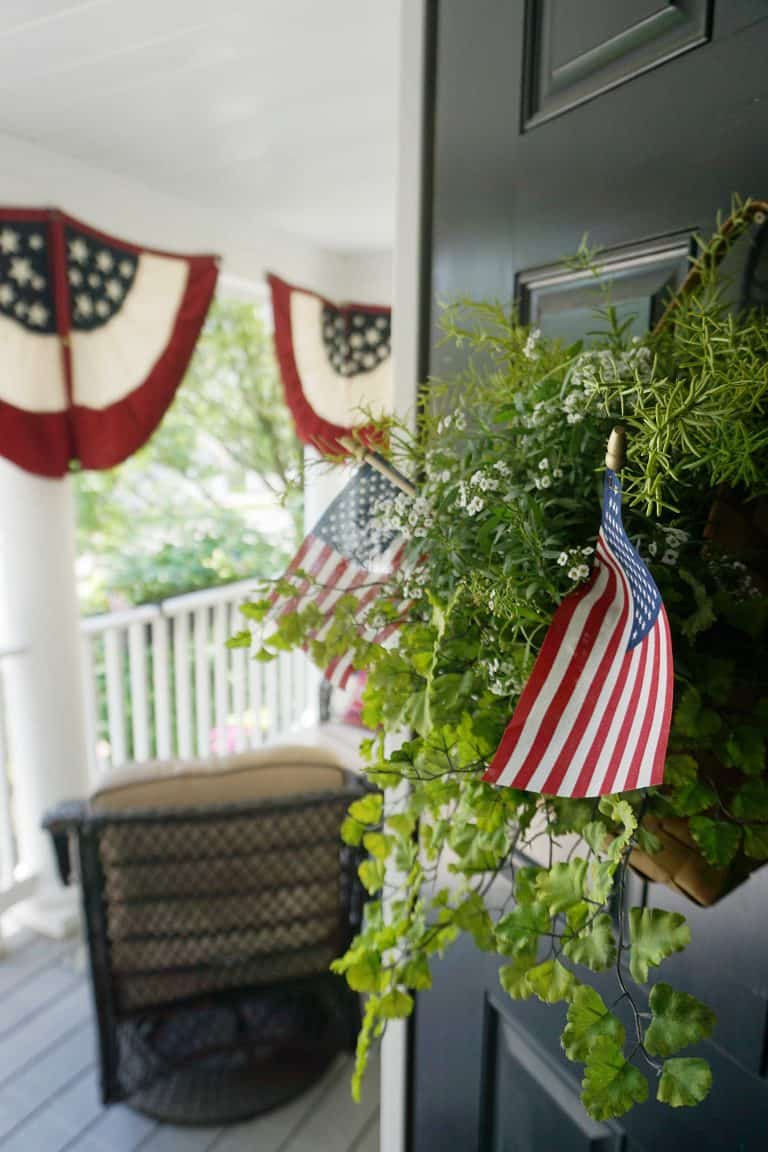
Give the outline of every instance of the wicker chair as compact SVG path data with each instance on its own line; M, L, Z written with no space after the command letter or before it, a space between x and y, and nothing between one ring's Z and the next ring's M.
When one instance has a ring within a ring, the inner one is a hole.
M339 830L349 801L364 788L358 777L342 768L333 752L305 747L284 747L243 753L214 762L153 764L113 775L85 804L66 804L46 816L65 883L74 871L81 883L99 1038L103 1102L123 1100L155 1117L180 1123L232 1123L279 1105L305 1089L340 1050L351 1047L359 1019L358 1001L327 968L358 928L363 899L356 873L359 856L341 844Z

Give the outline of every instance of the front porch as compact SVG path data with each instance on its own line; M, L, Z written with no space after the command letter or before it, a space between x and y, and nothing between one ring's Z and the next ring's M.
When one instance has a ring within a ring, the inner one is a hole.
M5 1152L159 1152L278 1152L373 1152L378 1148L379 1126L378 1068L371 1068L359 1106L349 1096L352 1056L339 1057L315 1087L287 1106L248 1123L225 1128L185 1128L159 1124L120 1104L105 1110L99 1102L91 996L81 944L75 938L54 942L22 931L11 938L0 966L0 1151Z

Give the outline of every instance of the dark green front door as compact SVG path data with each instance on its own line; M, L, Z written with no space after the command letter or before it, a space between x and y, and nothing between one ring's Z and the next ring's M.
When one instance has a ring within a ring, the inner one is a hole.
M693 233L710 229L718 210L727 210L733 193L768 198L768 3L764 0L609 0L437 0L432 4L433 138L428 154L431 220L426 242L430 300L464 296L517 300L531 321L569 335L583 331L591 303L584 282L561 265L585 234L609 251L615 299L644 325L653 321L669 287L677 284L686 267ZM598 1125L587 1118L580 1104L577 1072L560 1055L561 1009L508 1001L498 988L497 964L464 942L436 966L434 988L418 998L412 1033L411 1152L561 1152L617 1149L626 1152L764 1152L768 1147L768 867L714 908L701 911L655 885L645 893L649 903L686 912L694 940L684 955L667 961L665 978L707 1000L719 1014L715 1042L707 1046L716 1081L708 1101L698 1109L673 1111L651 1102L616 1122ZM442 374L447 366L436 348L430 354L431 371ZM427 340L435 314L421 317Z

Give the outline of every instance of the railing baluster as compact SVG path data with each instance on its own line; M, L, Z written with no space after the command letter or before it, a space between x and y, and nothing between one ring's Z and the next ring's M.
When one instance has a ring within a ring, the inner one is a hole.
M145 622L139 621L129 625L128 638L131 703L132 739L132 757L136 762L149 760L150 752L147 679L146 638Z
M163 759L170 757L172 753L170 711L168 651L168 635L169 623L166 617L160 614L151 623L155 746L157 757Z
M228 634L227 623L227 604L223 601L214 607L213 637L214 645L213 659L214 667L214 692L215 724L217 735L217 744L215 751L221 755L229 752L229 692L226 639Z
M198 756L204 757L210 755L211 706L210 673L208 645L209 637L209 613L208 606L197 608L194 614L194 652L195 674L195 707Z
M278 710L278 699L279 695L277 665L280 658L264 665L264 692L262 712L262 736L265 741L277 732L279 723Z
M279 731L289 730L294 722L293 709L294 705L291 660L289 653L281 653L278 659L278 684L279 688L278 717Z
M173 617L174 668L176 713L177 745L179 758L186 759L192 757L192 737L189 658L189 614L182 611Z
M97 702L98 696L93 663L93 641L90 634L83 634L81 641L81 663L84 693L85 711L85 729L87 748L88 770L89 781L94 784L99 773L99 764L98 745L99 739L97 713Z
M246 664L247 654L245 649L235 648L230 651L230 661L232 680L232 691L235 732L235 751L241 751L245 749L247 740L246 727ZM230 605L229 612L229 634L233 635L242 629L242 618L239 611L239 604L235 602Z
M115 767L125 762L127 758L126 753L125 723L123 696L123 632L115 628L109 628L105 634L105 655L111 767Z
M248 684L249 710L251 714L252 724L249 733L250 746L255 747L264 741L264 724L265 698L264 690L265 678L265 666L248 655Z

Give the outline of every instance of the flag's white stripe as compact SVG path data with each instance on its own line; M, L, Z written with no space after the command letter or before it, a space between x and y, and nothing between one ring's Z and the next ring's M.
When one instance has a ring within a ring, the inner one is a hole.
M573 754L571 761L558 789L560 795L571 795L593 743L627 654L629 639L631 634L634 608L631 588L620 564L606 542L601 542L605 551L606 562L610 563L617 575L618 583L615 605L616 609L614 624L619 618L626 602L627 614L615 656L608 670L595 703L589 702L590 717L579 743Z
M539 693L527 717L515 748L496 783L500 785L510 783L520 770L529 753L538 731L551 705L553 699L570 665L573 653L583 630L584 625L589 613L604 591L608 581L609 571L607 565L602 565L598 577L593 586L576 608L570 620L555 660L547 678L540 688Z
M654 711L653 720L648 736L643 762L636 787L641 788L650 786L654 763L662 729L665 711L669 672L668 661L667 624L661 611L652 630L658 632L657 639L659 647L659 670L658 689L653 703Z
M308 565L302 565L313 575L313 580L304 596L300 600L294 611L300 611L307 607L318 595L317 585L321 585L325 583L343 558L341 554L331 549L330 556L321 566L318 571L311 570ZM322 548L326 546L325 542L321 542Z
M330 593L321 607L321 611L329 616L314 636L315 640L323 640L333 622L332 611L338 601L347 591L354 580L363 570L354 562L350 562L348 567L334 592ZM354 596L358 599L368 591L368 586L365 581L358 589L353 589L349 594Z
M318 559L324 546L323 542L318 538L312 537L310 546L298 568L303 571L311 571L312 566ZM269 612L265 623L271 622L276 624L279 619L288 611L288 603L293 603L293 597L279 597L275 602ZM292 579L296 578L296 572L286 571L285 577ZM303 583L303 577L298 579Z
M586 796L600 795L602 784L616 750L617 737L625 718L628 705L636 682L643 646L639 643L631 650L629 667L623 689L617 705L599 757L585 791ZM617 791L614 786L611 791Z
M652 629L637 648L647 645L647 653L642 684L627 740L619 767L611 787L612 792L622 792L626 787L626 779L635 756L641 731L649 706L650 689L654 674L654 667L657 658L656 653L658 639L656 630Z
M587 661L574 686L566 706L563 710L535 772L526 786L529 791L542 791L565 741L576 723L595 682L595 677L608 645L617 628L625 603L627 592L618 564L607 550L600 549L601 563L613 570L616 580L615 594L607 608ZM631 592L629 610L617 654L618 664L625 655L631 627ZM611 693L612 683L605 680L599 701ZM564 781L558 789L558 794L568 794ZM593 717L597 708L589 701L588 705ZM617 666L615 658L611 671Z

